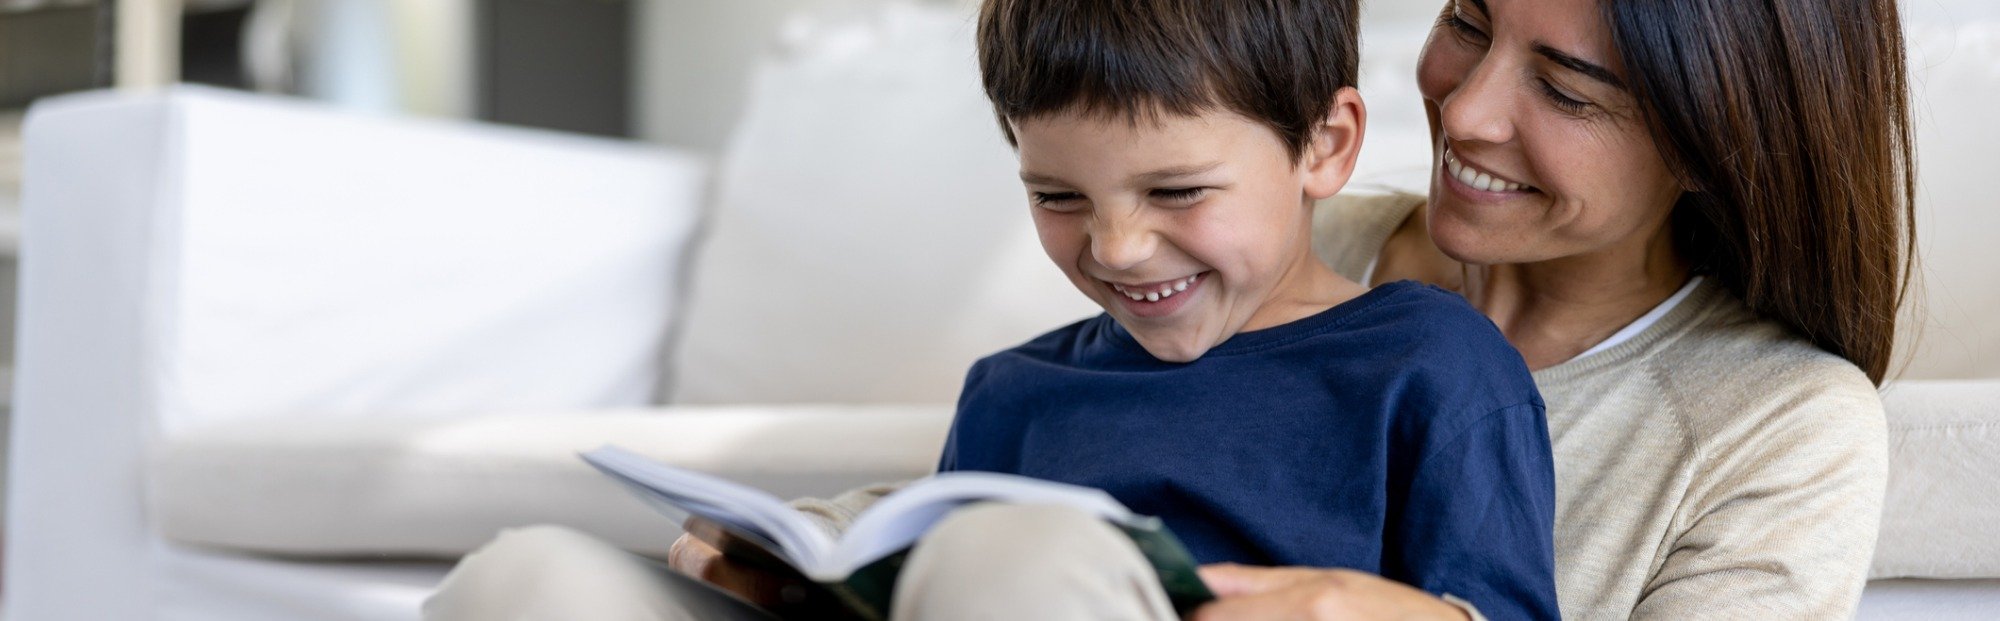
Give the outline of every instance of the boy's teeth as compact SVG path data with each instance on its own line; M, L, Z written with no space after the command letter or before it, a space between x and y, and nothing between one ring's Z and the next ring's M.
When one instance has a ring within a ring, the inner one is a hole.
M1199 274L1182 279L1161 284L1157 290L1151 290L1141 291L1129 289L1123 285L1112 283L1113 288L1118 292L1136 301L1156 302L1173 296L1184 291L1199 278Z

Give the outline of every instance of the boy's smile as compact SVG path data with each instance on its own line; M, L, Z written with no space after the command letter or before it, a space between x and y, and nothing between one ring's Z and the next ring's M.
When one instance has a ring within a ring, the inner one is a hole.
M1106 285L1130 299L1121 301L1130 313L1142 317L1158 317L1170 315L1195 294L1199 287L1201 277L1208 272L1204 272L1184 278L1177 278L1166 281L1140 284L1125 284L1106 281Z
M1349 166L1319 164L1321 158L1311 152L1297 162L1274 130L1236 114L1213 110L1197 115L1159 114L1137 118L1114 114L1066 113L1010 122L1018 143L1022 177L1029 192L1032 214L1045 250L1077 288L1107 311L1154 357L1172 362L1190 362L1240 332L1273 327L1311 315L1358 294L1358 288L1333 273L1312 255L1310 239L1311 203L1338 190Z

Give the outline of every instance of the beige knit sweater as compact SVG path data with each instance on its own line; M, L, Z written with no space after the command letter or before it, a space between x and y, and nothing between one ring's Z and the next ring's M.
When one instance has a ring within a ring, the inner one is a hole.
M1858 368L1753 315L1745 305L1709 280L1637 337L1607 350L1534 373L1546 402L1557 476L1556 560L1559 606L1567 619L1837 619L1850 617L1866 579L1884 496L1887 454L1884 413L1876 389ZM1315 249L1336 271L1358 282L1393 231L1422 204L1422 196L1340 196L1321 204L1315 216ZM831 501L802 500L798 505L835 530L891 486L853 491Z
M1885 417L1877 391L1860 369L1759 318L1711 278L1651 327L1616 347L1533 373L1546 402L1557 476L1556 562L1559 605L1568 619L1839 619L1851 616L1868 572L1884 496L1887 456ZM1358 281L1394 231L1425 201L1418 195L1341 196L1322 204L1315 215L1315 249L1337 272Z

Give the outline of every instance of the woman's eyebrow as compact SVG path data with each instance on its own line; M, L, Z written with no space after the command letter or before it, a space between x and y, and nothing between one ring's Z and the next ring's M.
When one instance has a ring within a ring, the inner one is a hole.
M1628 90L1620 78L1605 67L1592 63L1537 41L1533 48L1536 53L1564 67L1621 90Z

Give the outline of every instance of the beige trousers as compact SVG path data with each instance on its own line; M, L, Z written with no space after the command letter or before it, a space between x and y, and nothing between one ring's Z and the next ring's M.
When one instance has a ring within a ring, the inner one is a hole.
M1099 519L1066 508L1018 505L978 505L954 513L923 538L908 559L896 589L891 616L895 620L1067 619L1159 621L1177 619L1153 570L1126 536ZM509 530L463 560L423 606L427 621L562 621L584 619L597 621L770 620L769 615L701 586L653 561L621 551L590 536L560 527L542 526Z

